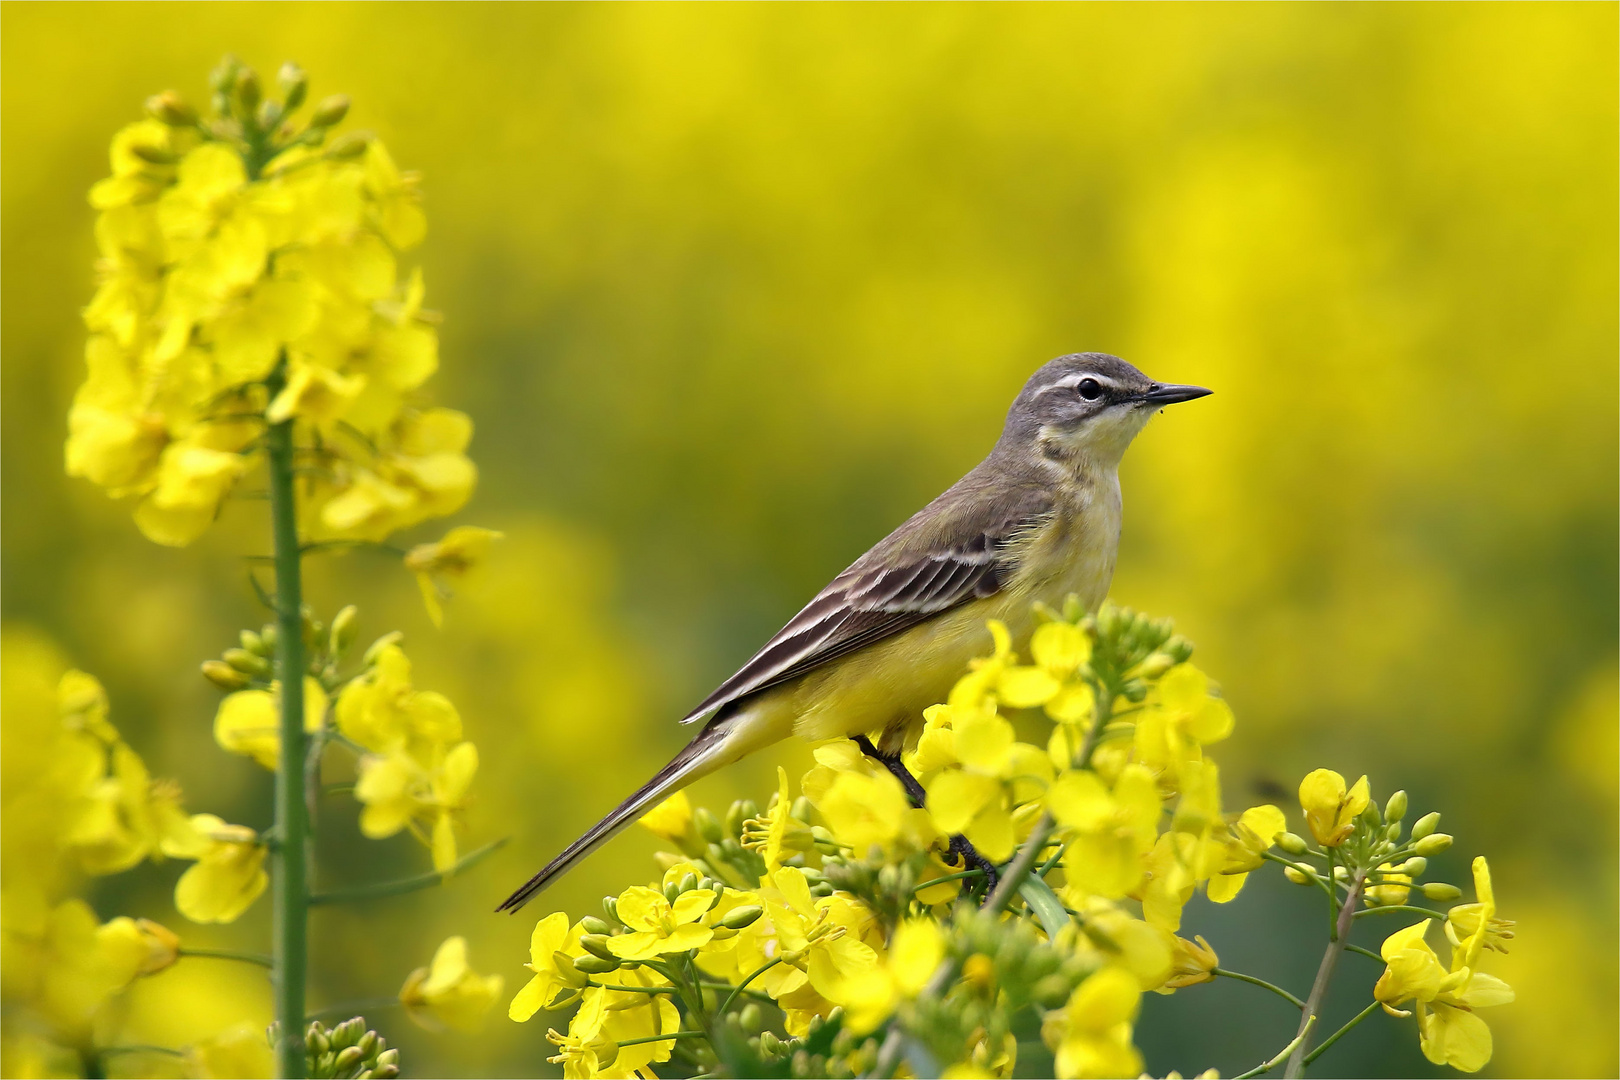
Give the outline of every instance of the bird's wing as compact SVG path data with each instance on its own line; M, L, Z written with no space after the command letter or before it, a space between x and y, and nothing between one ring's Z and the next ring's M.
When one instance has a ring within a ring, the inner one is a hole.
M1004 586L1009 570L1008 547L1051 512L1052 502L1046 491L1030 488L963 501L963 510L942 523L937 507L950 493L903 525L836 578L811 601L754 656L682 720L692 723L736 700L790 681L825 663L907 629L969 600L992 596ZM918 525L926 522L927 536Z

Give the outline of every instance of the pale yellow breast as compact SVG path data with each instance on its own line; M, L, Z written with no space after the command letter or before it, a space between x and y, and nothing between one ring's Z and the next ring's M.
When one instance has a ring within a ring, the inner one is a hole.
M1120 527L1120 499L1117 479L1110 473L1105 482L1065 485L1051 521L1022 540L1017 573L997 595L956 608L766 694L750 707L756 724L784 736L790 732L813 741L883 731L890 748L920 729L923 709L944 700L973 657L987 655L994 646L986 624L991 618L1006 622L1018 648L1031 630L1031 606L1038 599L1056 607L1073 592L1090 611L1105 597L1114 568Z

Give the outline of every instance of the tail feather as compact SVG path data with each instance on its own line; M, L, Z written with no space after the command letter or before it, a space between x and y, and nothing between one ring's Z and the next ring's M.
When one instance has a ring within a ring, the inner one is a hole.
M641 817L650 808L674 792L726 763L734 756L724 754L732 724L713 723L638 790L571 844L539 872L507 898L496 910L515 912L575 864L589 855Z

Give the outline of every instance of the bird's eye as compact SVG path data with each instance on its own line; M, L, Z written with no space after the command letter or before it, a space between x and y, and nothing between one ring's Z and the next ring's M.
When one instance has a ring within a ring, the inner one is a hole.
M1081 397L1089 401L1098 399L1102 393L1102 387L1096 379L1088 377L1079 381L1077 389Z

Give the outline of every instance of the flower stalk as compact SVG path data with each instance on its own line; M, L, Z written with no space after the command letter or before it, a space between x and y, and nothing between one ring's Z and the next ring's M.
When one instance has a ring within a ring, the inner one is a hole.
M294 482L293 420L270 425L266 442L275 566L275 598L277 629L275 668L280 681L280 750L274 798L276 840L272 849L273 908L272 975L275 1010L280 1036L276 1049L278 1072L282 1077L304 1077L306 1067L304 1041L308 906L308 819L305 800L304 659L300 549ZM281 391L285 380L285 357L268 380L271 398Z
M1357 871L1338 911L1330 941L1325 951L1310 993L1306 1001L1296 1042L1287 1062L1284 1074L1285 1080L1304 1077L1305 1059L1310 1048L1307 1036L1310 1029L1320 1012L1339 960L1345 949L1366 880L1366 871Z

